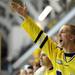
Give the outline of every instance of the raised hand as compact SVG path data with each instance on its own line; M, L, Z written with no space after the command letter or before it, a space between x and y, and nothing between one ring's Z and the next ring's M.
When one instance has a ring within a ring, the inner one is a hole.
M12 2L11 5L12 9L14 10L24 17L27 15L27 8L26 7L19 4L15 2Z

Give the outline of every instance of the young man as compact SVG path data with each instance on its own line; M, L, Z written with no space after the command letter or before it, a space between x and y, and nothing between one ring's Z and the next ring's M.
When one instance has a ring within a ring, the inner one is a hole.
M75 26L71 25L66 25L62 26L60 30L59 31L59 44L61 48L57 47L57 44L50 39L52 38L48 38L48 36L42 31L44 30L41 30L33 20L27 15L26 10L27 12L26 8L23 7L16 3L12 2L12 8L14 9L20 14L24 17L25 17L25 19L21 26L22 26L23 29L27 32L28 32L28 33L32 39L36 44L37 42L39 46L45 53L51 61L54 69L54 75L75 75L75 66L74 68L75 62ZM41 39L41 43L40 41Z

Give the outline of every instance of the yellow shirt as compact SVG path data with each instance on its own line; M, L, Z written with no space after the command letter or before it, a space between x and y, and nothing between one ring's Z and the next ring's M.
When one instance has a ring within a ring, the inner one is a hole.
M57 48L57 44L50 39L52 38L48 38L48 36L39 28L35 22L36 21L33 21L28 15L25 20L26 21L23 21L22 25L21 25L23 29L27 32L34 42L38 44L41 49L44 50L44 51L47 55L51 61L53 65L54 69L54 75L75 75L75 66L74 68L75 62L75 56L74 56L68 61L65 60L64 51L65 50L59 50L61 49Z
M44 75L54 75L54 70L52 69L53 70L46 69L44 73Z

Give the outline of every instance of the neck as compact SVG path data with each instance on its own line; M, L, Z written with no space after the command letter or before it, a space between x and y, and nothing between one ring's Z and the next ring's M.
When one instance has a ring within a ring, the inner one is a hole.
M67 53L75 53L75 46L71 45L68 46L64 48L66 54Z

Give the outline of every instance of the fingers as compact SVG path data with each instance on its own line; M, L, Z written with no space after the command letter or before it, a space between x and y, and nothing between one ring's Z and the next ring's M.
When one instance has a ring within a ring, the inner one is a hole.
M15 2L12 2L11 5L12 9L16 11L21 15L25 17L25 16L27 13L27 8L22 6L19 4Z
M20 7L20 5L14 2L12 2L11 5L12 8L16 9Z
M12 2L14 2L22 6L23 6L23 4L22 0L12 0Z
M27 12L26 8L22 7L20 7L19 6L18 11L20 14L21 15L25 17L25 16Z

